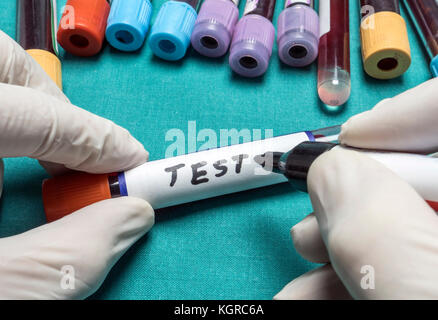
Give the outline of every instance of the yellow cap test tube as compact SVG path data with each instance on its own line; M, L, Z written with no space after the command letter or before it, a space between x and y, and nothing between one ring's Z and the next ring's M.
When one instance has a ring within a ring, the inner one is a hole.
M366 73L372 77L379 79L391 79L400 76L407 71L411 63L411 57L407 29L405 21L400 14L399 0L360 0L362 17L360 29L362 46L363 65Z

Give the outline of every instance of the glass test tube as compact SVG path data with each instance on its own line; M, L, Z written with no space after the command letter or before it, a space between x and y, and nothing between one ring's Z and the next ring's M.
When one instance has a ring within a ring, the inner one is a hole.
M45 181L43 185L43 200L47 218L50 222L100 200L124 196L135 196L146 200L156 209L266 186L288 181L285 177L274 173L267 172L256 159L271 151L286 152L304 141L335 141L340 131L340 126L323 129L297 133L235 145L202 151L146 163L136 168L117 174L90 175L82 173L56 177Z
M110 45L119 50L129 52L135 51L141 48L144 42L149 26L152 13L152 3L148 0L111 0L111 8L107 23L106 32L106 38Z
M430 67L432 73L434 77L438 77L438 2L435 0L404 0L404 2L420 36L431 60Z
M202 5L198 15L192 35L191 42L194 49L204 56L213 57L219 57L224 55L228 50L239 15L239 0L206 0Z
M41 66L57 85L62 89L62 84L61 63L57 56L57 45L55 40L56 28L56 2L49 0L17 0L17 18L16 22L17 28L17 41Z
M17 41L25 50L34 49L38 49L50 52L55 54L53 38L52 17L52 7L51 0L18 0L17 5Z
M108 0L68 0L65 7L61 19L57 36L58 42L66 51L74 55L81 56L91 56L95 55L101 51L104 39L108 16L110 11L110 4Z
M324 1L319 1L320 5L320 36L318 66L318 93L321 100L328 106L339 106L345 103L349 99L351 87L350 76L350 58L349 27L349 5L348 0L326 0Z
M362 17L360 26L362 49L362 53L364 69L368 75L378 79L391 79L399 76L408 70L411 63L410 49L406 24L403 18L400 14L399 0L360 0Z
M244 15L238 22L233 36L229 60L230 65L233 71L245 77L255 77L260 76L265 73L268 67L273 45L275 38L275 30L272 22L276 1L274 0L247 0L244 11Z
M166 2L162 5L151 29L149 40L149 45L153 53L157 56L165 60L174 61L182 59L186 53L197 17L197 11L201 0L183 0L179 1L171 0Z
M302 67L310 64L316 59L318 54L319 34L319 19L318 15L314 9L314 0L285 0L285 8L280 14L278 20L278 31L277 40L279 56L282 62L294 67Z

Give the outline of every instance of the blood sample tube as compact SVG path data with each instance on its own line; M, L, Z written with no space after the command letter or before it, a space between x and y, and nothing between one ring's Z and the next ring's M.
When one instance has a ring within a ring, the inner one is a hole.
M287 181L284 176L266 172L255 159L261 155L272 150L283 152L288 151L303 141L335 141L340 131L340 126L318 130L296 133L277 137L187 154L171 158L148 162L136 168L121 173L94 175L82 173L75 173L46 180L43 184L43 200L46 214L48 221L53 221L93 203L103 200L123 196L132 196L144 199L155 209L176 205L241 191L257 188Z
M17 0L17 41L40 65L57 85L62 89L62 80L61 63L57 55L57 45L55 40L56 28L56 1L46 0Z
M436 0L404 0L404 2L420 36L431 60L430 67L432 73L434 77L438 77L438 4Z
M319 1L320 7L319 13L320 15L320 36L318 66L318 93L321 100L328 106L339 106L345 103L349 99L351 87L350 74L349 15L349 4L348 0L325 0Z
M128 52L135 51L141 48L144 42L149 25L152 13L152 6L150 0L111 0L111 8L107 23L106 34L106 38L110 45L119 50Z
M310 64L316 59L318 54L319 34L319 19L318 15L314 9L314 0L285 0L285 8L280 14L278 20L278 28L277 41L279 57L284 63L294 67L302 67Z
M165 60L175 61L183 58L190 43L190 40L197 16L197 11L201 0L183 0L179 1L171 0L164 3L160 9L157 17L151 29L151 33L149 39L149 44L152 51L155 55Z
M267 70L272 52L272 49L275 38L275 30L272 21L276 0L247 0L244 12L244 16L240 19L236 26L231 45L229 61L232 70L241 75L247 77L255 77L263 75Z
M367 150L354 148L353 150L363 154L381 163L395 173L413 187L434 210L438 212L438 190L437 186L438 172L438 159L429 156L403 153L399 152L390 152ZM300 144L287 153L277 152L268 152L265 157L272 160L269 166L264 166L266 170L272 171L277 173L284 174L295 189L304 192L308 192L307 183L308 172L316 159L323 154L333 149L338 148L350 150L351 148L339 145L335 143L308 141Z
M360 29L361 35L363 64L366 73L372 77L379 79L391 79L399 76L408 70L411 63L410 49L406 25L405 21L400 14L399 0L360 0L362 17Z
M81 56L91 56L95 55L101 51L104 39L108 16L110 11L110 3L106 0L68 0L65 7L60 23L57 38L60 45L68 52L74 55Z
M219 57L224 55L228 50L239 15L238 4L239 6L239 0L206 0L202 5L198 15L192 35L191 40L193 48L201 54L210 57Z

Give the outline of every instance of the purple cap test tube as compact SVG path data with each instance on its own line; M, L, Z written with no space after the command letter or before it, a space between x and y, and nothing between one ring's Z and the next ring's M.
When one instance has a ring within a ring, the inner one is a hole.
M239 21L236 26L232 40L229 61L232 70L241 75L247 77L255 77L260 76L265 73L268 67L275 37L275 30L272 22L275 6L275 0L247 0L243 17Z
M224 55L228 50L239 15L238 4L239 6L239 0L206 0L201 7L192 35L191 40L192 45L196 51L205 56L212 57L219 57Z
M286 64L295 67L301 67L309 65L317 58L319 41L319 19L318 15L314 9L314 0L285 0L285 8L279 16L278 21L278 32L277 39L279 58Z

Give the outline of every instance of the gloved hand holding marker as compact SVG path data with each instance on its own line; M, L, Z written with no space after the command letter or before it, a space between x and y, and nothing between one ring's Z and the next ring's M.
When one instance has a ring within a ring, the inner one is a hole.
M113 123L72 105L59 88L36 62L16 43L0 30L0 93L2 100L0 111L0 158L27 157L39 159L49 172L76 170L98 173L132 168L146 162L149 156L141 144L126 131ZM85 208L60 221L34 229L16 236L0 239L0 299L67 299L88 297L98 289L111 268L129 247L150 229L154 223L154 212L148 203L138 198L125 197L101 202ZM63 288L60 284L63 267L74 267L74 287ZM3 181L3 163L0 159L0 187Z
M367 154L337 147L316 158L310 167L307 177L307 187L315 211L291 229L291 233L296 250L304 259L325 265L302 276L289 283L275 298L280 299L436 299L438 295L438 218L430 205L437 209L436 203L438 190L437 179L436 158L416 155L402 155L398 153L388 158L382 153ZM432 154L438 150L438 128L436 124L438 117L438 79L433 79L391 99L383 100L371 110L353 117L343 126L339 141L344 145L360 148L422 154ZM436 201L427 204L423 199Z

